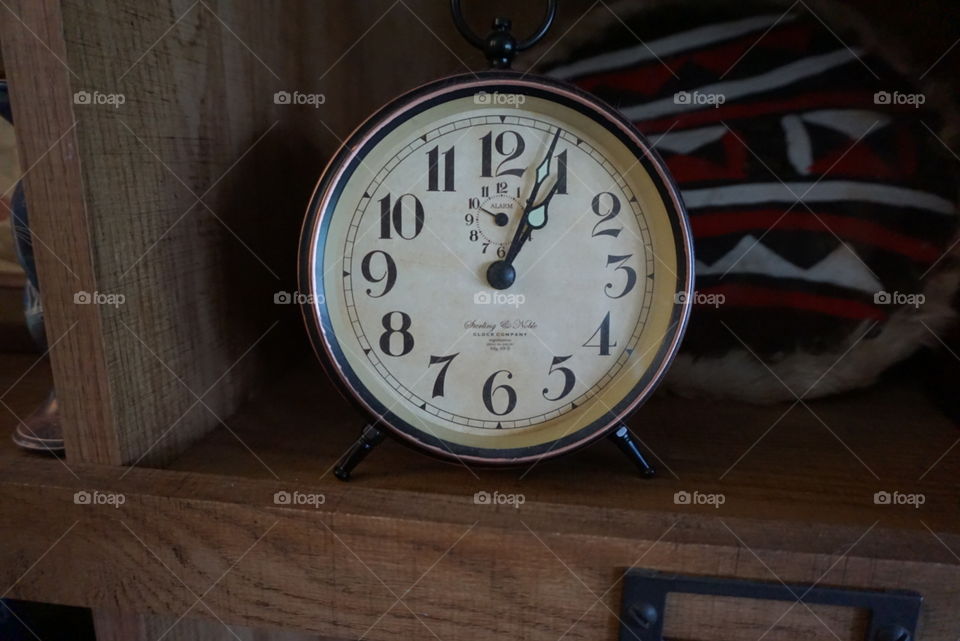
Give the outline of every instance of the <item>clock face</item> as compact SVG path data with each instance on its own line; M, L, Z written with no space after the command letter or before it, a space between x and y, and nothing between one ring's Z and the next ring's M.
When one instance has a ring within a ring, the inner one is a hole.
M605 433L649 395L675 352L687 318L692 275L689 233L676 191L657 157L619 116L573 89L513 74L491 74L444 80L409 94L364 125L338 154L319 183L308 213L301 255L301 289L313 297L305 313L315 348L351 396L388 428L437 454L484 462L517 463L567 451Z

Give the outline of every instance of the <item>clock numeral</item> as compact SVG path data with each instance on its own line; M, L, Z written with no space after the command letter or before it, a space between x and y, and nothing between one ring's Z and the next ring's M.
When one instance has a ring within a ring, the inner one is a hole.
M394 230L399 237L408 240L414 239L421 233L424 223L424 209L418 198L412 194L407 193L400 196L391 208L391 195L387 194L384 198L380 199L380 239L391 239ZM405 235L404 230L405 212L411 208L414 216L412 235ZM404 203L410 203L406 207Z
M387 355L395 357L403 356L411 352L414 346L414 336L408 331L412 323L411 318L408 314L398 311L390 311L382 317L382 325L385 331L380 337L379 344L381 351ZM394 353L391 349L391 339L396 334L400 335L402 339L400 352ZM399 315L400 319L400 323L399 327L394 327L394 320L395 315Z
M493 176L492 167L494 150L501 156L506 156L497 166L496 177L510 175L522 178L525 168L503 169L505 164L520 157L525 149L525 143L523 138L517 131L509 130L499 133L494 139L492 131L480 138L482 145L481 177L489 178Z
M632 253L627 255L608 255L606 266L616 265L615 271L624 271L626 274L626 282L621 292L617 295L613 295L609 292L615 287L612 282L605 285L604 290L606 295L611 298L616 299L623 297L633 289L637 281L637 273L635 269L625 264L632 257Z
M443 187L442 191L449 192L455 191L454 185L455 167L455 163L454 148L452 147L441 154L437 145L427 152L429 169L428 174L428 191L440 191L440 179L441 169L439 160L441 155L443 158L443 164L442 168L443 180Z
M366 292L370 297L377 298L384 296L391 290L396 282L397 274L397 268L395 263L391 256L386 252L381 250L373 250L365 255L361 263L361 273L366 280L371 283L379 283L384 282L384 289L378 294L374 294L372 289L368 288ZM371 268L375 255L382 255L384 263L383 275L378 276L374 275Z
M564 382L562 390L557 396L553 397L548 396L549 388L545 387L542 391L544 398L549 401L557 401L568 395L572 390L576 382L576 377L573 371L566 367L558 366L562 363L570 359L572 355L566 356L554 356L548 374L551 375L556 372L562 373L564 377Z
M505 383L499 385L494 388L494 382L497 376L501 374L506 374L507 379L512 379L513 375L507 370L498 370L489 377L484 384L482 393L484 405L489 412L497 416L503 416L508 414L515 409L517 401L517 395L514 388ZM493 395L501 391L505 392L507 401L504 411L497 411L493 405Z
M606 229L598 229L601 225L610 221L619 215L621 208L621 203L618 197L609 192L601 192L594 197L591 204L593 213L602 218L593 226L592 237L604 236L618 237L623 227L610 228ZM609 201L609 210L605 211L604 204L604 196L608 197Z
M505 258L506 254L506 249L502 245L497 247L496 251L496 255L501 259ZM482 254L487 254L487 250L490 248L491 244L490 242L484 242L482 245Z
M610 312L607 312L603 320L598 328L583 346L599 348L599 356L610 356L610 349L618 345L615 343L610 343ZM599 342L595 344L590 342L599 336Z
M455 357L459 355L459 352L448 356L435 356L431 355L428 367L439 363L443 363L433 385L432 398L440 397L444 396L445 379L448 368Z
M567 195L567 150L564 151L556 155L557 163L557 170L556 195Z

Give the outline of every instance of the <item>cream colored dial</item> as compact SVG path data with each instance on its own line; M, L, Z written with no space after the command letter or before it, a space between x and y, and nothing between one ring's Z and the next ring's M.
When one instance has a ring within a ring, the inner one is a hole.
M363 150L330 183L320 202L323 222L315 227L311 283L321 295L317 310L331 361L364 404L413 436L450 450L519 452L566 439L591 425L614 420L642 389L677 332L676 293L684 281L672 213L646 163L597 117L545 97L518 94L512 103L477 100L476 94L434 100L374 132L355 147ZM509 258L516 280L501 290L487 277L491 264Z

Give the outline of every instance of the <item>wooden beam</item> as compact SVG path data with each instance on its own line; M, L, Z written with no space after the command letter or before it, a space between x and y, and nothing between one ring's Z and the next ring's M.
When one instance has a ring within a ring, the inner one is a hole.
M75 305L73 296L80 291L96 292L100 283L90 245L90 222L85 202L78 133L70 69L66 63L67 55L60 4L57 0L13 0L0 21L0 35L9 82L21 164L25 169L24 182L29 209L37 266L41 281L48 342L54 346L51 352L55 379L58 383L67 451L78 459L117 464L122 460L121 444L113 430L114 419L102 327L102 307L95 305Z

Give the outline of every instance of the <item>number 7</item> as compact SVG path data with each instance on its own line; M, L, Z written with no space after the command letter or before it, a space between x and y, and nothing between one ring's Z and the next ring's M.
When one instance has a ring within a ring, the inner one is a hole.
M430 362L428 367L440 363L444 363L439 372L434 384L432 394L432 398L440 397L444 396L444 392L445 376L450 365L453 359L460 354L458 352L448 356L430 356Z

